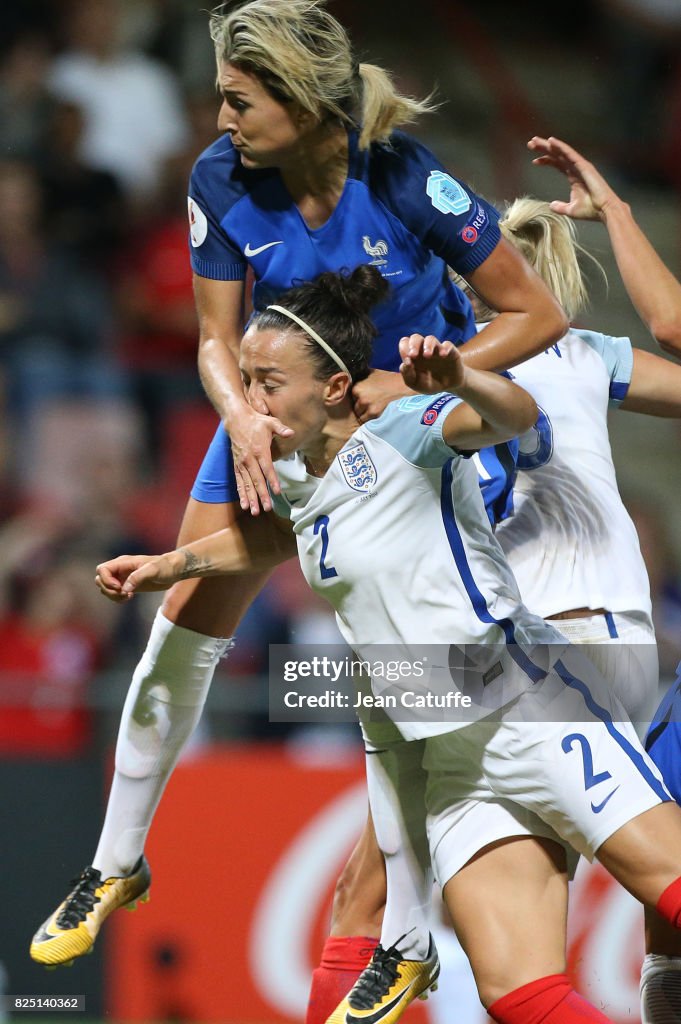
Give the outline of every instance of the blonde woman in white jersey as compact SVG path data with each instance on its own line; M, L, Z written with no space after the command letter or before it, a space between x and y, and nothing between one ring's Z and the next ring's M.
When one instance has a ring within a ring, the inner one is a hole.
M608 406L659 416L681 417L681 367L633 346L629 340L572 328L554 347L511 370L514 378L534 396L541 410L538 424L522 438L514 516L498 528L497 537L517 578L525 604L581 647L609 682L632 719L646 722L652 713L658 685L657 659L647 576L634 527L618 493L607 430ZM561 141L533 139L529 147L540 154L536 162L558 167L571 181L571 201L547 204L527 198L514 202L501 220L500 228L544 279L573 320L587 300L571 219L604 219L623 280L644 323L665 351L681 354L681 287L659 258L629 212L592 165ZM400 948L405 962L425 945L427 901L410 859L393 850L387 861L389 899L380 944L386 950L410 927L415 929ZM646 999L646 989L674 991L676 1013L681 1021L681 959L662 958L659 953L681 953L679 939L653 911L647 911L648 953L643 974L644 1020L650 1024L667 1024L668 1018L654 1014L668 1011L670 997ZM367 867L372 836L369 828L361 840L360 870L345 878L345 891L381 882L380 873ZM328 1021L343 1021L348 1008L346 999ZM405 1005L385 1019L391 1022L403 1014ZM352 918L347 905L336 912ZM372 901L381 899L377 888Z
M681 415L681 368L633 348L629 339L573 327L562 339L543 353L514 368L511 376L532 394L541 410L537 425L521 438L512 517L498 526L497 537L512 568L527 606L557 627L571 642L588 645L588 655L612 686L633 721L649 722L656 703L659 677L648 579L635 528L619 494L608 434L607 409L617 407L655 415ZM525 197L514 202L505 212L500 226L552 289L574 324L586 301L586 290L580 267L573 223L544 202ZM665 377L669 393L661 386Z
M553 213L579 220L600 220L606 226L622 280L639 315L662 350L673 356L681 357L681 284L664 264L634 220L629 206L620 199L592 164L571 147L556 138L544 139L534 137L527 146L536 154L535 163L555 167L567 177L571 188L569 201L553 201L550 206ZM681 942L678 935L656 912L646 909L646 953L641 976L641 1024L673 1024L681 1019ZM660 362L650 353L634 349L634 376L651 382L649 393L641 397L640 388L626 398L621 407L644 412L654 411L646 404L653 400L658 415L673 415L681 388L681 368L665 362L666 381L661 382L654 370ZM671 693L655 718L664 720L649 732L645 748L664 771L666 784L677 801L681 796L681 765L678 758L679 731L677 698ZM615 581L621 572L632 573L639 556L638 546L635 553L624 549L610 567ZM520 536L511 531L501 542L508 554ZM644 609L642 600L629 617L632 625ZM507 237L513 238L514 228L511 217ZM525 486L533 486L532 476L526 473ZM599 658L611 653L601 647L598 651ZM628 648L628 656L635 656L636 648ZM527 258L526 245L518 246Z

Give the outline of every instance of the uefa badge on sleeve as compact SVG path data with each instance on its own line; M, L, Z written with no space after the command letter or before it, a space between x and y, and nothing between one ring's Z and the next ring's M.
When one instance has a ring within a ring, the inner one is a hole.
M366 493L376 484L377 478L376 469L363 443L361 442L339 452L338 457L343 475L350 487L359 492Z

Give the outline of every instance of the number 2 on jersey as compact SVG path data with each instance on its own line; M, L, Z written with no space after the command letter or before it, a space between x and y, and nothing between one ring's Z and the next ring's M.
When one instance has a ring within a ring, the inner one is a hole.
M322 579L328 579L339 576L334 566L324 565L327 554L329 541L328 529L329 517L325 515L319 515L315 521L314 526L314 535L321 534L322 546L319 565Z

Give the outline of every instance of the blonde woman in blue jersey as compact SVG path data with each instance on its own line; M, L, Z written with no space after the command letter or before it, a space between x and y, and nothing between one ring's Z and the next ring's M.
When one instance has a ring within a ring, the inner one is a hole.
M199 369L206 392L216 408L216 434L197 476L179 533L182 544L231 525L240 514L269 509L279 486L270 456L271 438L288 436L288 424L245 401L237 364L243 330L247 272L252 272L254 308L261 310L296 280L307 280L323 272L372 262L392 283L391 297L373 312L378 329L370 362L376 373L359 383L354 397L360 411L396 386L399 336L414 329L466 342L463 360L490 370L508 366L540 350L564 331L564 314L538 277L499 234L496 211L455 177L419 142L400 131L432 106L398 94L386 70L358 61L345 30L327 10L324 0L252 0L228 5L211 19L221 101L217 126L222 136L197 159L189 186L190 249L199 326ZM227 653L237 624L273 566L233 580L183 581L167 597L154 622L147 648L133 676L119 731L115 770L105 821L91 867L33 940L30 955L41 964L61 964L89 950L106 915L147 890L150 872L143 856L145 839L166 781L201 713L218 659ZM476 337L469 303L447 278L446 263L454 266L501 315L484 336ZM151 715L149 695L159 684L168 696ZM146 729L135 720L143 703ZM156 717L167 723L159 742Z
M379 839L399 843L400 814L427 810L430 857L459 937L472 963L482 1001L499 1024L607 1022L607 1018L573 991L565 974L567 879L574 849L600 860L632 893L676 927L681 926L681 814L608 687L556 630L526 609L484 511L470 451L528 428L538 411L529 394L501 376L465 367L454 345L415 334L400 340L403 379L418 394L392 403L379 418L361 427L351 400L351 383L366 372L371 325L366 312L385 287L373 268L358 268L348 279L329 274L289 292L254 318L242 341L240 364L249 399L292 424L293 436L274 440L273 455L282 487L272 514L238 522L221 532L160 557L124 556L98 566L98 586L112 600L126 600L139 590L165 589L179 579L239 573L273 555L285 559L295 547L309 585L333 605L344 638L363 660L371 661L377 644L389 644L408 655L428 644L465 646L490 662L481 684L473 672L476 702L491 721L465 722L387 711L380 722L361 716L377 770L368 785ZM353 991L343 1013L343 1022L395 1020L408 1001L434 984L439 966L433 953L426 972L408 962L376 958ZM428 684L441 678L435 665ZM374 807L375 788L385 790ZM549 713L556 700L561 716ZM382 692L373 679L373 698Z

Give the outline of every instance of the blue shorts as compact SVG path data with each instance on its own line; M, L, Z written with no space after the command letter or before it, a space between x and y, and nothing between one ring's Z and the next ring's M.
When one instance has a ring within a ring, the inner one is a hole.
M654 716L646 736L645 748L651 758L659 768L669 791L677 802L681 804L681 663L677 669L677 679L666 694Z
M238 495L230 440L221 422L207 450L191 491L191 497L198 501L206 503L229 503L238 501Z

